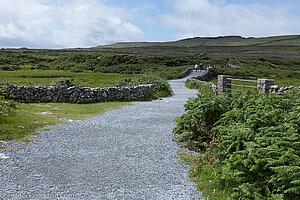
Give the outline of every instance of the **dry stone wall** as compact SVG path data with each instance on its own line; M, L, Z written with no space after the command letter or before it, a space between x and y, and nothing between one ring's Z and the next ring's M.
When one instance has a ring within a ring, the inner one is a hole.
M275 86L271 86L269 90L269 93L274 93L283 94L291 90L298 89L300 89L300 85L298 88L294 86L282 87L281 87L277 85L273 85Z
M206 69L208 70L205 70L204 74L202 74L201 76L197 76L193 78L200 80L201 81L207 81L213 77L213 75L211 71L210 72L210 68Z
M185 77L189 75L193 70L193 69L194 68L190 67L188 68L182 73L183 77Z
M273 85L274 87L274 80L270 79L258 79L257 86L258 92L263 93L269 92L270 89Z
M72 87L54 86L48 86L50 87L42 86L27 86L5 85L4 87L14 96L16 100L23 102L34 103L44 103L55 102L59 103L63 102L72 103L91 103L95 102L116 101L129 101L140 100L150 93L155 89L155 85L151 84L143 85L131 87L120 87L98 88L80 87L76 86Z

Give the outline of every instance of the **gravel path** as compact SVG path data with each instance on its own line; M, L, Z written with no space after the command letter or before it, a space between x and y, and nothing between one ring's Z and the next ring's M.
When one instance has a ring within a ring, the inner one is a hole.
M200 196L194 188L194 184L187 177L187 171L189 167L178 162L177 156L178 146L172 139L172 130L175 126L174 119L184 113L184 105L188 98L196 96L196 91L185 88L184 83L185 79L169 81L175 93L172 97L165 98L148 102L138 102L133 105L110 111L101 116L92 117L91 119L82 121L73 121L72 123L56 127L50 131L45 131L34 138L40 141L23 149L0 149L0 199L131 199L156 199L160 200L169 199L196 199ZM191 76L199 76L200 72L193 72ZM6 143L5 146L13 146L17 143Z

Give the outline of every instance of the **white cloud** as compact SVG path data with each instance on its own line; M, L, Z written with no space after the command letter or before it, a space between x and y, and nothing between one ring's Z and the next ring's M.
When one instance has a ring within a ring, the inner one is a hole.
M175 12L158 16L166 27L177 29L177 38L187 37L202 36L234 35L249 36L263 36L285 34L299 34L300 26L300 21L299 16L293 15L290 11L292 8L280 5L254 4L249 4L245 5L241 4L228 4L223 0L169 0L170 3Z
M128 11L118 7L110 6L100 3L96 0L76 0L60 2L60 4L55 4L48 0L0 0L0 47L19 47L24 46L28 47L45 48L78 47L86 47L99 45L117 41L132 41L141 39L144 36L142 30L128 21L134 16Z

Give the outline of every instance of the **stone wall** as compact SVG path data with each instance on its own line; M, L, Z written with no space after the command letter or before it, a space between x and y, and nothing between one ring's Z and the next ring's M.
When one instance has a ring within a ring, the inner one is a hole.
M274 80L270 79L258 79L257 86L258 92L263 93L269 92L270 89L273 85L274 87Z
M72 87L50 86L49 87L43 86L27 86L5 85L5 88L12 93L16 100L23 102L34 103L42 103L55 102L62 103L60 102L81 103L91 103L95 102L116 101L131 101L143 99L145 96L155 89L155 85L150 84L148 85L143 85L131 87L120 87L100 88L78 87L76 86Z
M211 71L210 72L210 68L209 68L206 70L205 71L203 75L194 77L194 78L199 80L202 81L207 81L212 78L213 78L213 75Z
M193 69L194 68L190 67L188 68L182 73L183 77L185 77L189 75L193 70Z
M276 93L283 94L291 90L297 89L298 88L293 86L284 87L280 87L277 85L273 85L275 86L271 86L269 90L269 93ZM299 85L298 89L300 89L300 87Z

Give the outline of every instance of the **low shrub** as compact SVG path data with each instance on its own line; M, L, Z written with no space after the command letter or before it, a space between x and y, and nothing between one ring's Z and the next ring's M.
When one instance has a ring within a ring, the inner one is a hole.
M300 100L300 91L296 90L284 95L272 94L260 94L247 92L230 95L219 95L214 97L200 96L188 102L185 106L188 112L176 120L177 125L174 131L177 140L185 145L198 151L206 152L206 157L199 160L199 165L196 164L193 170L199 174L203 173L203 167L210 166L216 174L215 178L208 180L218 186L217 190L229 190L230 199L285 199L289 200L296 199L300 197ZM197 173L193 174L197 177Z
M12 97L11 93L4 88L0 88L0 124L6 123L8 117L14 114L14 110L16 109L16 102L8 99L11 99Z
M185 108L188 112L184 114L179 118L175 120L177 125L174 130L175 137L179 143L183 143L185 147L198 151L204 151L211 146L211 143L217 139L215 135L211 133L211 128L213 127L214 123L218 121L223 113L227 112L230 109L231 99L230 97L225 95L211 96L206 96L198 95L198 98L191 99L185 106Z
M51 68L51 66L46 64L37 64L33 66L32 65L31 69L35 69L46 70L50 70Z
M214 96L214 94L212 90L210 88L209 84L202 83L194 80L189 79L185 82L185 86L190 89L197 89L201 95L206 96Z
M120 81L114 86L119 87L128 87L141 85L148 84L153 84L155 85L155 89L152 92L147 98L153 99L154 98L165 97L173 94L173 92L169 84L164 80L153 75L140 75L133 78L127 78Z
M8 99L12 99L13 97L13 96L6 88L5 90L4 84L0 82L0 97L3 98Z
M19 66L15 65L0 65L0 70L9 71L13 71L18 70L21 68Z
M3 122L5 122L6 117L12 114L13 114L13 112L16 107L16 103L13 101L5 99L3 96L0 96L0 123Z
M163 71L161 72L157 72L157 73L159 77L167 80L174 79L178 79L183 78L183 76L182 72L175 72Z
M62 77L57 79L56 79L51 82L51 85L54 86L62 86L71 87L77 85L77 84L73 78L66 78Z

